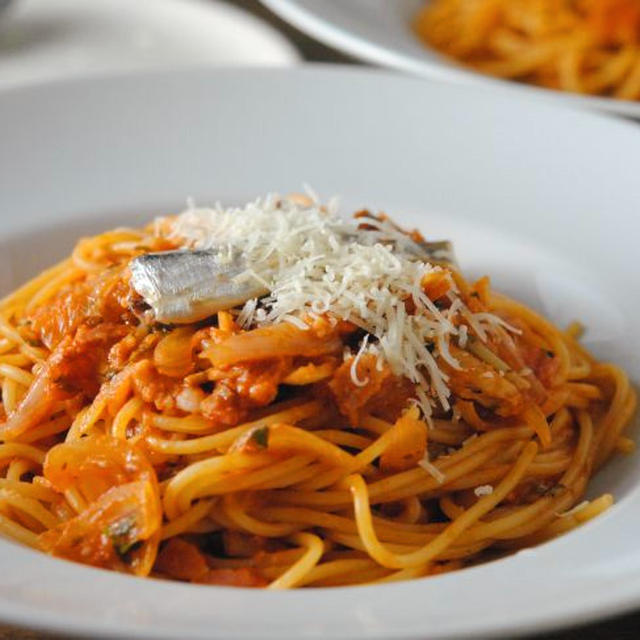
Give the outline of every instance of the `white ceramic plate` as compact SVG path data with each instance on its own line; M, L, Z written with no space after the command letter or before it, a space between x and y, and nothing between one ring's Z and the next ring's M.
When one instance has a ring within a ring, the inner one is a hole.
M0 23L0 87L66 77L145 69L164 69L188 66L257 65L282 66L294 64L300 59L297 51L279 32L257 18L233 6L214 0L16 0L2 16Z
M530 95L562 100L589 108L595 108L613 113L640 118L640 102L621 101L608 98L587 97L501 80L463 68L421 43L411 29L411 23L418 9L424 5L424 0L261 0L265 4L287 21L324 42L363 60L426 77L467 84L484 84L490 87L508 86L517 91Z
M496 285L534 305L561 323L578 316L589 326L588 342L598 355L622 363L636 380L640 379L639 284L638 274L640 130L633 125L594 114L526 101L504 93L428 82L373 71L305 70L204 71L67 82L4 92L0 97L3 138L0 147L0 288L4 292L68 252L79 235L178 209L189 195L201 202L240 202L271 190L289 192L308 182L323 195L342 194L345 212L364 206L386 210L404 224L417 226L429 235L453 239L463 268L472 274L491 273ZM640 605L640 455L615 460L593 483L591 492L612 491L618 502L608 513L565 537L510 558L452 574L393 585L276 593L141 580L56 560L7 542L0 542L0 620L95 637L106 635L127 638L360 639L457 638L516 633L578 623Z

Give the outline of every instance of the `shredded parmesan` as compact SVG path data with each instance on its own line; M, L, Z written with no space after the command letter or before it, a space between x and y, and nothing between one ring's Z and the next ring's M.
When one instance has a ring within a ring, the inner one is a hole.
M429 461L428 454L424 454L426 455L418 462L419 466L432 476L439 484L443 484L446 479L446 475L441 471L433 464Z
M458 338L458 343L459 347L463 349L466 348L467 343L468 339L468 328L466 325L462 325L459 327Z
M479 486L474 489L474 493L476 497L481 497L485 496L490 495L493 493L493 487L490 485L481 485L483 486Z
M353 360L350 369L350 376L354 384L359 387L363 387L367 385L369 381L369 378L361 379L358 377L357 368L361 357L366 350L369 336L366 335L355 358Z
M504 326L502 321L488 313L472 314L453 287L448 294L451 304L444 313L425 294L421 284L426 275L443 269L420 258L419 246L389 223L367 218L367 225L375 227L374 232L359 230L356 222L348 223L337 215L337 202L333 199L328 207L322 207L311 189L306 189L309 197L284 199L272 194L239 208L196 208L191 202L188 209L170 222L173 238L179 239L183 246L200 249L216 249L223 256L241 252L249 268L236 278L257 280L271 292L264 299L247 301L237 317L238 324L245 328L288 322L306 328L304 317L323 314L352 323L368 332L367 339L362 344L352 368L352 378L357 385L367 383L357 377L357 360L366 351L377 354L379 367L385 361L395 375L405 376L416 385L416 399L426 417L438 403L445 411L450 408L448 378L438 365L438 358L456 369L460 366L449 350L452 340L461 346L466 344L469 329L482 341L492 326ZM413 308L410 313L405 305L410 299Z

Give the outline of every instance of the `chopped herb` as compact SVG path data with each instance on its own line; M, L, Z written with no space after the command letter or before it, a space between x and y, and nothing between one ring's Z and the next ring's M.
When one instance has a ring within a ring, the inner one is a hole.
M546 481L542 481L534 485L534 490L538 495L555 497L563 493L566 489L565 485L559 483L554 485L552 481L548 480Z
M263 449L267 448L268 444L269 431L269 427L265 426L254 430L251 435L251 441L260 448Z
M231 448L232 451L243 451L249 453L254 453L260 450L266 449L268 445L269 433L269 429L268 425L263 427L258 427L246 431L236 439Z
M135 516L126 516L110 524L103 532L111 541L115 551L121 559L125 560L128 553L140 547L142 542L135 539Z

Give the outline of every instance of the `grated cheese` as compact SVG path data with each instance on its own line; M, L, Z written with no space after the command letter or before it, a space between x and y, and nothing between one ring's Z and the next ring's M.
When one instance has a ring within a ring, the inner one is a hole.
M357 369L360 360L364 352L366 351L369 335L366 335L355 358L353 359L350 370L350 376L355 385L359 387L365 387L369 382L369 376L362 380L358 378Z
M441 272L443 268L418 259L414 242L389 223L367 219L367 224L376 227L376 233L359 230L356 222L346 222L338 216L336 199L323 208L311 190L306 189L310 198L281 198L274 193L238 208L196 208L191 202L188 209L171 222L172 235L186 247L218 250L223 257L241 252L249 267L237 279L255 278L271 292L265 299L248 301L236 317L241 327L263 326L287 321L305 329L304 316L326 314L352 323L368 332L351 369L353 383L360 386L367 383L357 377L357 361L364 352L376 354L380 368L385 361L395 375L405 376L415 384L417 403L428 418L438 402L445 411L450 409L448 378L438 365L437 356L454 368L461 368L449 349L451 340L464 347L470 329L483 341L490 329L506 324L491 314L473 314L465 305L454 286L448 293L452 305L444 313L424 293L421 283L430 272ZM408 313L404 303L412 299L415 312Z
M458 341L458 345L461 349L465 349L467 344L468 338L468 327L465 325L461 325L459 328Z
M426 455L417 464L422 468L434 478L438 483L442 485L446 479L446 475L433 464L429 460L428 454L424 454Z
M481 497L485 496L490 495L493 493L493 486L489 485L481 485L483 486L479 486L474 489L474 493L476 497Z

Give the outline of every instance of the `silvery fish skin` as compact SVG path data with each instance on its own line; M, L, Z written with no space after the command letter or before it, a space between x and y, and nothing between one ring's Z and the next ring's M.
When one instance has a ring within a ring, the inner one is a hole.
M427 241L413 242L420 250L420 255L428 261L436 262L444 265L457 267L457 263L452 242L447 240L440 241Z
M393 237L379 230L372 230L360 229L357 233L353 235L353 239L362 244L370 245L375 243L390 244L396 247L401 244L401 249L412 255L418 259L427 262L435 262L442 265L456 267L457 263L452 242L447 240L437 241L423 241L417 242L403 232Z
M239 253L224 259L218 250L179 250L144 254L130 261L131 285L152 309L157 322L169 324L186 324L204 319L219 311L230 309L249 300L267 294L268 290L253 278L238 278L247 268L247 263Z

